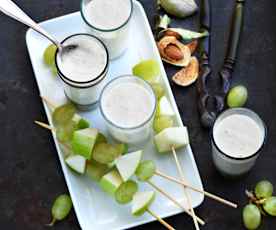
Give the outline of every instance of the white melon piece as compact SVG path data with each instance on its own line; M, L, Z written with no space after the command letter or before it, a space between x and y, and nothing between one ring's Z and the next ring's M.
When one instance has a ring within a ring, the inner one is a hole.
M134 216L138 216L142 215L146 212L148 208L154 200L155 196L155 192L151 191L148 191L144 192L138 192L133 196L132 205L132 213Z
M162 96L158 102L156 114L156 116L174 116L175 114L175 113L172 107L170 102L169 101L166 96Z
M121 176L117 170L118 169L115 169L111 171L103 176L100 181L99 184L102 190L109 194L113 196L118 188L123 182L123 180Z
M118 170L124 181L126 181L133 175L134 175L137 168L138 167L142 157L143 151L141 150L134 152L123 155L117 159L116 159L115 163L116 167Z
M67 157L65 160L66 164L73 170L78 173L83 174L84 174L86 166L86 160L83 156L79 155L74 155Z
M154 142L158 152L162 153L166 152L171 151L172 147L176 148L175 149L183 147L189 144L189 140L187 128L185 127L169 127L171 128L167 128L162 131L154 137Z

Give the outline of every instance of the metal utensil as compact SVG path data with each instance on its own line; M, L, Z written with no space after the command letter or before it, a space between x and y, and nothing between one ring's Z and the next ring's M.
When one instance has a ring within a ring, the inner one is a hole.
M202 32L207 31L210 35L200 40L200 50L199 54L200 58L200 76L197 82L197 89L199 97L198 100L198 109L200 114L200 118L201 122L204 127L208 127L212 124L216 117L216 114L208 109L208 105L210 102L211 96L208 91L207 85L207 81L211 74L211 69L209 61L210 57L211 34L211 6L209 0L201 0L200 21L200 31Z
M201 10L200 25L201 31L209 31L209 37L201 38L200 45L200 76L197 83L197 88L199 97L198 102L198 109L200 114L200 118L201 122L204 127L211 128L217 116L224 108L225 97L230 89L231 81L237 54L239 41L243 23L243 7L245 0L236 0L236 4L234 10L232 18L232 23L229 38L227 51L224 63L219 74L221 81L221 88L218 94L212 96L208 91L207 82L211 75L211 68L209 62L210 49L211 19L211 11L210 0L201 0ZM215 108L210 108L212 103L215 104Z
M217 114L221 112L224 108L225 100L225 98L230 88L232 79L232 73L233 73L237 55L240 37L242 29L244 16L244 6L245 0L237 0L236 3L232 18L232 24L229 37L227 51L223 66L220 72L219 73L221 80L221 89L219 93L215 96L216 102L216 112Z
M63 45L51 35L46 31L38 24L34 21L22 10L12 1L10 0L0 0L0 11L4 13L6 15L24 24L33 29L48 39L57 46L60 53L62 54L72 50L78 47L74 44L65 46Z

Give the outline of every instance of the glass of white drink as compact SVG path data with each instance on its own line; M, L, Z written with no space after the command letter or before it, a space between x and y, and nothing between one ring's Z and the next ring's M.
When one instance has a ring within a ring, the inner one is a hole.
M141 79L131 75L127 75L116 78L107 84L103 90L100 99L100 110L107 124L108 129L110 133L115 139L124 143L135 144L141 143L149 139L152 129L152 123L156 107L156 99L153 91L151 87L148 83Z
M92 34L100 38L104 42L108 49L110 56L110 60L118 57L127 49L127 43L129 23L132 14L133 8L133 4L132 0L82 0L81 5L81 14L84 21L87 32Z
M264 144L266 137L266 128L260 117L254 112L248 109L242 108L235 108L233 109L229 109L222 113L217 119L213 127L212 136L212 152L214 164L219 171L224 175L232 177L239 176L248 172L254 165Z
M78 46L76 48L67 52L63 52L62 55L58 52L56 54L56 59L55 59L59 77L60 77L63 83L65 93L67 97L81 109L86 110L92 108L98 100L102 89L105 83L109 63L108 52L104 44L97 38L89 34L76 34L66 38L61 44L68 45L73 44Z

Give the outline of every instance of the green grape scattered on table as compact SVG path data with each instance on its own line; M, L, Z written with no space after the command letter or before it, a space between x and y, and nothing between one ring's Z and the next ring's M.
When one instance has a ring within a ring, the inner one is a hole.
M264 203L263 206L263 210L264 208L265 212L272 216L276 216L276 197L274 196L267 198Z
M109 168L107 165L99 163L94 160L89 160L91 161L87 162L86 171L86 175L91 179L98 182L107 172L108 174Z
M159 83L154 83L152 84L151 85L153 90L155 94L157 99L159 100L161 97L165 95L165 91L161 84Z
M271 197L273 193L273 186L269 181L265 180L258 182L255 188L255 194L258 199L261 199Z
M122 183L118 188L115 193L115 197L116 201L120 204L126 204L132 201L134 195L138 190L138 186L136 182L132 180L128 180L128 181Z
M118 153L117 149L112 145L107 143L97 143L94 148L92 154L92 158L96 161L103 164L107 164L111 163L119 156Z
M135 173L139 181L147 181L154 175L156 171L156 167L153 161L149 160L147 160L142 162L141 162L138 167Z
M159 116L154 119L153 128L156 133L159 133L165 129L173 126L174 121L173 121L172 117L168 116Z
M56 108L53 113L52 116L53 121L55 126L65 125L67 123L71 121L72 121L74 114L75 116L76 110L75 106L71 103L67 103L67 104L62 105Z
M45 50L43 55L44 63L49 66L51 67L55 65L55 54L57 49L56 45L52 44L48 46Z
M229 92L227 96L227 103L230 108L235 107L242 107L246 103L248 96L248 92L246 88L244 86L240 85L232 88Z
M245 206L243 210L243 222L245 227L250 230L254 230L258 228L260 226L261 222L261 213L259 209L256 205L252 204L249 204Z
M66 194L62 194L57 197L54 202L51 210L52 214L52 220L50 224L47 225L52 226L54 225L56 221L60 221L67 217L68 213L69 214L72 207L72 202L70 196Z

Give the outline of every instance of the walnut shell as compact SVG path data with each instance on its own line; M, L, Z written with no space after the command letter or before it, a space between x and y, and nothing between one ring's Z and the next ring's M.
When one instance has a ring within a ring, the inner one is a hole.
M183 68L175 74L172 78L172 79L177 85L184 86L188 86L195 82L197 80L199 73L199 63L196 57L191 57L189 65L187 67Z
M157 44L162 60L173 65L183 67L188 65L190 61L191 55L190 49L185 45L172 36L166 36L162 38ZM178 60L175 60L173 56L169 56L167 52L166 54L166 49L169 45L173 45L177 47L182 54L182 58Z

